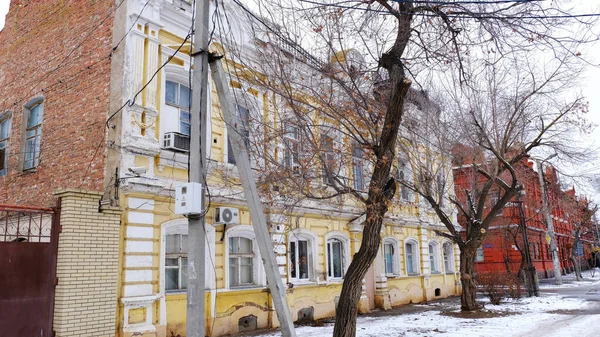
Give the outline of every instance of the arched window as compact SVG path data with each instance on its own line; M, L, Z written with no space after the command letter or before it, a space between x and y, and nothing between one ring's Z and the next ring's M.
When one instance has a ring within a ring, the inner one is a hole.
M173 292L184 291L187 287L187 283L188 253L189 249L188 238L188 224L187 219L178 219L166 223L162 225L161 257L161 276L161 288L168 292ZM205 267L205 287L208 289L214 287L215 243L215 229L211 226L206 224Z
M288 246L289 269L288 271L290 282L316 281L315 264L315 255L316 257L315 247L316 235L307 230L294 230L289 235L288 241L289 247Z
M445 272L447 273L454 272L454 248L452 243L450 242L445 242L443 245L443 255Z
M428 244L429 259L430 269L430 273L434 274L436 273L440 273L439 252L439 246L437 242L433 241Z
M326 254L327 278L331 280L342 279L349 263L349 239L341 233L331 233L326 236Z
M410 239L405 242L405 267L407 275L415 275L419 274L419 256L418 243L415 239Z
M230 288L235 288L261 286L265 285L264 276L264 269L261 262L254 232L251 226L247 225L237 225L229 229L226 233L227 255L227 283Z
M394 276L399 275L399 249L397 240L393 238L385 238L383 241L383 253L385 274L389 276Z

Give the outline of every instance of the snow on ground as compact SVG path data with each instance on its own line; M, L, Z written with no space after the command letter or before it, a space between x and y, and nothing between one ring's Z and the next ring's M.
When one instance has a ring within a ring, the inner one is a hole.
M535 337L539 336L550 337L568 336L585 337L600 336L600 332L595 327L600 321L600 307L597 302L590 302L577 298L563 298L559 295L545 293L543 297L525 298L513 300L507 299L503 304L496 306L486 303L483 318L469 317L469 314L460 313L458 301L444 304L435 302L416 305L424 310L423 312L380 317L366 316L359 317L357 323L357 336L362 337L475 337ZM327 323L323 326L315 327L303 326L296 329L297 337L323 337L332 335L333 323ZM280 332L271 332L260 336L265 337L280 337ZM590 285L590 282L579 283L574 286ZM592 283L600 283L596 278Z

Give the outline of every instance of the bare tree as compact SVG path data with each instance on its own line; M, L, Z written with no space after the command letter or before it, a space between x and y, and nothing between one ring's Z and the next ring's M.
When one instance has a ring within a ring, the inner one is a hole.
M467 88L458 102L468 97L473 108L485 107L476 85L485 72L481 69L467 67L467 59L485 56L487 61L483 68L489 67L518 51L525 56L532 51L551 51L549 58L565 61L567 56L576 57L576 44L588 38L588 31L579 31L577 40L561 33L561 27L570 19L567 11L535 1L495 1L489 2L461 1L349 1L337 2L299 1L256 1L257 15L250 12L256 55L252 58L244 58L248 45L235 46L235 36L223 37L241 65L236 71L273 91L278 119L259 120L266 145L256 147L264 161L263 183L276 182L277 188L265 191L276 206L281 195L306 200L353 200L359 214L366 214L361 245L346 273L338 307L334 336L355 336L357 305L360 297L362 280L379 249L381 228L396 188L392 172L398 146L398 136L410 86L415 82L426 82L437 74L446 73L457 79L456 85ZM461 245L461 274L464 289L463 310L475 310L474 284L471 278L475 251L482 237L471 232L487 228L483 207L491 185L498 184L505 193L489 213L496 213L519 189L517 181L505 183L500 177L506 172L512 175L511 164L546 140L541 138L563 117L581 106L579 99L557 116L536 121L526 119L521 112L533 110L528 104L531 97L547 89L549 81L531 76L528 83L512 71L503 78L521 85L530 84L529 93L517 86L513 110L507 109L508 99L502 100L505 123L486 120L488 112L456 105L456 132L464 135L463 143L476 145L487 160L471 167L487 177L478 195L467 193L469 205L459 209L469 220L468 239L463 239L448 212L453 207L463 205L454 197L444 210L438 193L442 188L434 188L436 177L450 161L448 147L432 150L431 155L446 157L430 161L425 171L418 171L418 183L409 186L424 197L451 233L446 235ZM527 123L533 121L539 134L514 157L508 155L520 137L531 131ZM355 178L363 170L365 178ZM502 79L496 78L493 83L499 85Z
M439 194L433 193L444 186L433 187L437 181L431 178L437 173L431 171L421 155L414 159L422 161L414 167L419 170L415 175L419 179L409 186L426 200L451 233L438 233L458 243L461 252L462 310L473 310L477 308L475 297L474 265L476 252L489 228L505 205L519 194L523 187L519 179L517 171L523 160L535 151L555 151L575 158L581 156L565 141L564 134L585 124L586 106L581 97L566 101L559 101L556 97L571 84L579 71L568 55L539 67L533 61L518 57L519 53L515 53L516 59L505 59L492 64L485 61L478 65L465 64L465 69L471 69L472 85L459 87L456 82L449 82L443 87L450 98L446 100L445 123L437 123L445 128L436 133L443 133L450 139L438 144L431 138L426 142L429 146L453 153L456 195L448 199L458 210L459 222L463 225L464 231L456 230L447 209L440 202ZM422 137L416 128L412 137Z

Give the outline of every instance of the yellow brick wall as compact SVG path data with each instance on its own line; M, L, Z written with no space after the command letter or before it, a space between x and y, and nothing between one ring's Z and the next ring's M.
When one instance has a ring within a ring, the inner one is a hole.
M54 327L57 337L77 336L96 337L115 336L115 326L117 290L120 211L116 209L106 209L99 213L99 202L101 193L78 190L63 190L56 193L61 199L60 223L62 230L59 236L56 277L58 281L55 294Z

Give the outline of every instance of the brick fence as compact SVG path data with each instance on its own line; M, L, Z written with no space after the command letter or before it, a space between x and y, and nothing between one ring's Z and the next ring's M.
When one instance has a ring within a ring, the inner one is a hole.
M76 336L115 336L116 318L120 217L121 211L117 208L104 208L99 212L99 201L102 193L82 190L69 189L59 191L54 194L61 199L60 224L62 228L59 238L57 262L57 283L55 296L54 327L57 337Z

